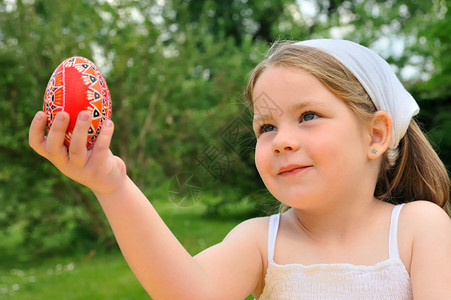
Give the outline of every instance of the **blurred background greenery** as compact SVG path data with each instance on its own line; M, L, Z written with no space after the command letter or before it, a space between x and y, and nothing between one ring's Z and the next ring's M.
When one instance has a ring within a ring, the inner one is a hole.
M89 58L100 67L110 88L116 129L111 150L126 161L129 175L169 219L201 223L195 229L181 230L177 235L193 254L212 244L220 241L226 232L242 219L252 216L268 214L278 204L266 193L253 164L254 138L250 129L250 115L243 97L243 92L249 72L261 59L271 42L277 39L346 38L370 47L386 58L422 107L419 117L430 140L448 167L451 163L451 22L450 0L273 0L187 1L165 0L142 1L130 0L90 0L68 1L38 0L1 0L0 8L0 295L18 295L27 286L37 300L34 281L21 285L13 280L22 269L48 271L55 258L82 257L82 262L100 256L98 265L105 265L106 258L118 251L107 223L92 194L64 177L52 166L29 148L27 138L29 124L35 112L42 108L44 89L54 69L67 57L78 55ZM132 299L143 297L125 293L121 296L114 292L108 299ZM73 268L71 263L56 263L55 272ZM220 231L212 222L217 219L227 221ZM174 233L188 225L174 221ZM195 236L206 227L211 228L204 238ZM82 272L82 278L91 276ZM93 295L87 286L87 295ZM125 266L123 272L131 274ZM85 299L79 295L72 299Z

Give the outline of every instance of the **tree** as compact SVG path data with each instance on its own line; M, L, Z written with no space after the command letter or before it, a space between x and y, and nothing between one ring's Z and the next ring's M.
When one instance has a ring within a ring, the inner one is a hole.
M107 228L98 208L87 195L87 191L79 188L63 177L43 159L39 159L28 146L28 128L34 112L41 108L44 90L52 72L61 61L70 56L80 55L92 58L91 40L95 37L96 30L102 23L94 5L84 1L75 3L44 1L36 1L32 4L21 1L0 2L0 92L3 100L0 105L0 127L2 134L0 141L1 160L0 173L0 201L2 209L0 216L0 223L6 231L19 228L22 233L23 243L36 252L51 250L62 246L77 248L76 243L95 243L96 239L105 240L110 239ZM76 235L92 236L88 240L76 239Z
M168 199L168 181L182 173L196 175L198 185L215 200L210 203L211 211L217 211L221 205L247 198L252 199L264 189L253 163L254 138L242 93L249 71L261 60L270 43L278 38L300 40L308 38L339 37L351 39L376 50L390 62L419 102L422 109L420 117L443 158L449 166L451 159L451 138L446 134L450 128L450 62L448 57L450 43L446 28L450 28L449 0L420 1L374 0L337 1L333 0L301 1L288 0L178 1L84 1L70 2L45 0L27 1L0 1L0 95L4 100L0 102L0 206L0 224L9 231L20 231L28 248L43 251L62 249L89 249L100 244L113 245L113 240L103 215L90 192L69 181L47 162L32 152L27 143L28 127L34 112L41 108L44 89L52 72L61 61L73 55L81 55L93 60L103 72L111 91L116 132L112 144L113 152L126 160L129 174L151 198ZM310 3L310 11L298 3Z

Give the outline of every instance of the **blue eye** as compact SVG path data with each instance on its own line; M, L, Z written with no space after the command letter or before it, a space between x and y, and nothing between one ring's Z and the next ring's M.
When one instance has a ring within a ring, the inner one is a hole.
M259 132L260 134L263 133L272 131L276 129L276 127L272 125L268 124L267 124L260 126Z
M303 114L301 118L302 121L310 121L317 118L319 116L315 113L311 112L307 112Z

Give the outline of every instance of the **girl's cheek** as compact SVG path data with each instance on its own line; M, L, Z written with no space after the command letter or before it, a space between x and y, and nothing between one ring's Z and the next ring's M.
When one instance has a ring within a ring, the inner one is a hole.
M257 141L255 152L255 164L257 168L257 169L261 176L263 175L264 167L264 162L268 160L264 158L268 156L266 155L265 157L265 151L267 151L265 148L264 143Z

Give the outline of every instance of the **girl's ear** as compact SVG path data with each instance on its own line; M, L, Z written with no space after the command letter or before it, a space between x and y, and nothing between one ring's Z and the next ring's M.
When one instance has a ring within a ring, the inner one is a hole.
M370 122L369 125L370 142L368 146L368 159L375 159L381 156L387 149L391 140L392 134L392 130L393 124L391 116L385 111L377 111Z

